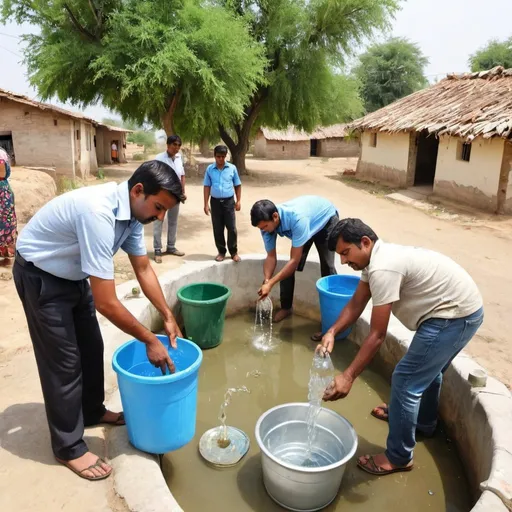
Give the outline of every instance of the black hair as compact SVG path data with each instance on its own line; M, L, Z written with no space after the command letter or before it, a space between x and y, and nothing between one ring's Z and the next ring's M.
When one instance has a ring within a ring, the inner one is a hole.
M158 194L161 190L165 190L174 196L180 202L184 202L183 188L180 180L172 168L166 163L156 160L151 160L140 165L133 174L128 181L128 187L130 191L136 184L141 183L144 188L144 192L145 196Z
M264 199L258 201L252 206L250 214L252 226L257 227L260 222L265 221L269 221L273 219L273 214L277 213L277 209L275 205L272 201Z
M224 156L227 155L228 151L228 150L227 146L223 145L217 145L214 149L214 156L216 155L220 155Z
M167 138L167 145L170 145L174 143L175 142L179 143L180 147L182 144L182 139L177 135L172 135Z
M362 238L366 236L367 237L374 242L378 240L378 237L373 230L359 219L355 218L347 218L339 221L330 233L328 240L328 247L330 251L335 251L338 240L341 238L347 243L352 243L360 248Z

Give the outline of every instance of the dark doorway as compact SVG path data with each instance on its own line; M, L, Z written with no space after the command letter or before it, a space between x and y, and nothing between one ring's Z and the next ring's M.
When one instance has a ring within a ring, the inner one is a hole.
M12 137L12 133L10 132L2 132L4 133L0 133L0 147L1 147L6 151L10 158L12 166L13 165L15 165L15 156L13 142Z
M316 139L311 139L310 142L310 156L317 156L318 148L318 140Z
M429 134L426 130L419 133L417 140L417 153L415 174L414 181L414 185L433 185L435 176L436 167L439 145L439 139L433 134Z

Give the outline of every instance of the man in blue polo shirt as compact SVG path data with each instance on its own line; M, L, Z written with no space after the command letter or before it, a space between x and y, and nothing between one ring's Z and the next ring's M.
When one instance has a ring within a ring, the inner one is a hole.
M280 282L280 292L281 308L275 316L274 322L278 322L291 315L292 310L295 280L295 271L303 271L309 251L314 242L319 255L322 277L337 274L334 262L335 253L328 248L328 240L330 233L339 220L337 211L334 205L328 200L318 196L302 196L276 206L271 200L261 200L255 203L251 210L251 224L260 229L267 254L263 267L264 281L258 293L261 299L268 296L274 285ZM277 235L291 239L292 243L289 262L274 276L277 263L276 241ZM313 338L316 342L321 339L321 333L313 334Z
M109 465L89 451L83 439L84 427L101 423L124 425L124 414L108 411L104 405L103 341L96 315L96 310L129 335L145 343L148 360L164 372L175 370L167 348L122 305L116 294L113 256L121 248L128 254L136 276L144 293L162 316L165 330L174 347L181 333L163 295L160 285L146 254L143 226L157 219L163 220L166 212L183 200L181 181L167 164L155 160L143 163L126 182L119 184L113 182L75 190L54 198L39 210L20 233L13 271L14 282L23 305L33 346L43 393L53 452L58 461L85 479L96 480L108 477L113 470Z
M226 161L228 149L223 145L218 145L214 149L215 164L208 165L204 178L204 211L206 215L211 215L215 242L218 252L215 261L220 262L225 259L226 251L225 228L227 231L227 247L234 262L242 260L238 254L235 210L240 212L241 204L241 183L237 169L234 165ZM210 196L211 210L208 203Z

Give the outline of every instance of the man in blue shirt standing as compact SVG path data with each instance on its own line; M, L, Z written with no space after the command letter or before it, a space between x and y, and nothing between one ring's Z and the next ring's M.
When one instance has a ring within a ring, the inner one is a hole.
M291 315L292 310L295 280L295 271L303 271L309 251L314 243L319 255L322 277L337 274L334 262L335 253L328 248L328 240L330 233L339 220L337 211L334 205L328 200L318 196L302 196L276 206L271 200L261 200L255 203L251 210L251 224L260 229L267 254L263 267L264 281L258 293L261 299L267 297L276 283L280 282L280 292L281 308L275 316L274 322L278 322ZM291 239L292 243L290 254L290 259L282 269L274 275L277 263L276 241L277 235ZM315 341L321 340L321 332L313 335Z
M108 411L104 405L103 341L96 315L96 310L129 335L145 343L149 361L164 372L175 370L167 348L123 306L116 296L113 255L121 248L127 253L143 292L162 316L165 330L173 347L181 333L146 254L143 225L164 217L166 212L183 200L180 180L168 165L155 160L143 163L126 182L119 184L112 182L92 187L84 187L56 197L41 208L23 229L18 239L13 275L17 291L23 305L33 346L43 393L54 455L58 461L85 479L96 480L108 477L113 470L109 465L89 451L83 439L84 427L101 423L124 425L124 414Z
M181 257L185 255L185 253L176 248L176 244L178 221L180 205L179 202L176 206L169 210L167 214L167 223L168 221L166 251L162 254L162 235L163 221L157 219L154 224L153 233L154 259L156 263L162 263L162 258L163 254ZM179 152L182 144L181 138L177 135L172 135L167 138L167 150L157 155L155 159L165 163L170 166L176 174L182 185L184 199L186 199L185 188L185 173L182 158Z
M234 262L242 260L238 254L235 210L240 212L241 206L241 183L237 169L234 165L226 161L228 149L223 145L218 145L214 149L215 164L211 164L206 170L204 178L204 211L206 215L211 215L215 242L218 252L215 261L220 262L224 260L227 251L224 230L227 229L227 247ZM211 195L210 208L207 202Z

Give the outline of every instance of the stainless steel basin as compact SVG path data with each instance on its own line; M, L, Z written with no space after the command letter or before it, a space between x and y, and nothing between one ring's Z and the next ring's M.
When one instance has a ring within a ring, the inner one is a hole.
M346 419L331 410L322 408L316 422L317 434L310 457L306 457L308 436L306 419L309 403L288 403L270 409L261 416L256 424L255 435L262 454L263 481L266 489L271 498L284 508L299 512L308 512L322 509L335 499L345 471L346 464L354 455L357 448L357 436L353 427Z

